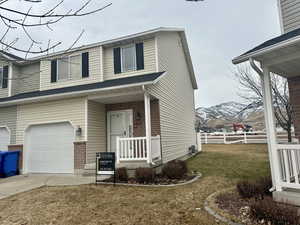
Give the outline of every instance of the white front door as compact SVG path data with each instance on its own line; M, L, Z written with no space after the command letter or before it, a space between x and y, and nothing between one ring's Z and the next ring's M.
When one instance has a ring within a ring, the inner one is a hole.
M108 112L107 119L107 130L108 136L107 134L108 140L108 152L115 152L116 150L116 138L119 137L132 137L133 135L132 126L133 128L133 114L132 110L124 110L122 111L112 111Z

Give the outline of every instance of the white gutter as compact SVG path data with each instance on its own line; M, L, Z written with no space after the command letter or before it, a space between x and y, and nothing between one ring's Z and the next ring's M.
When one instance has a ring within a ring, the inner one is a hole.
M106 88L90 90L78 91L70 92L66 93L56 94L44 96L40 96L22 99L15 100L3 102L0 102L0 107L4 107L13 105L29 103L42 101L47 100L52 100L69 97L74 97L85 96L89 94L95 94L100 93L106 91L118 89L134 87L149 85L154 84L154 81L148 81L150 82L138 83L139 84L124 85Z
M239 64L248 61L250 58L257 57L270 52L279 48L281 48L285 47L289 45L291 45L300 41L300 36L297 36L293 38L268 47L255 51L251 53L247 54L246 55L237 57L232 60L233 64Z

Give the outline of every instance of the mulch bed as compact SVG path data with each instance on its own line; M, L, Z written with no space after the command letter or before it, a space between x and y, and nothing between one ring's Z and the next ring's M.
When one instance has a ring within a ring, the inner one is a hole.
M257 224L264 225L269 225L263 221L253 221L250 217L250 203L254 200L248 199L244 199L240 198L240 197L236 190L232 190L232 191L219 194L215 199L215 202L219 209L220 209L229 214L234 216L237 220L246 225L259 225Z
M251 211L250 207L251 203L256 200L254 198L250 199L243 199L241 198L236 190L232 190L229 192L225 192L220 194L215 197L215 203L219 209L223 210L226 213L235 217L237 220L246 225L272 225L271 223L264 220L258 221L253 220L250 215L250 211ZM298 207L289 205L289 207L296 207L294 208L300 209ZM272 198L267 196L264 198Z
M134 178L129 178L127 182L123 181L120 181L116 180L116 183L129 184L134 184L151 185L165 185L180 184L185 183L195 178L197 176L195 175L187 175L180 179L169 179L160 175L156 175L156 176L153 182L149 183L140 183ZM111 178L109 178L102 181L105 182L110 183L114 181L112 176Z

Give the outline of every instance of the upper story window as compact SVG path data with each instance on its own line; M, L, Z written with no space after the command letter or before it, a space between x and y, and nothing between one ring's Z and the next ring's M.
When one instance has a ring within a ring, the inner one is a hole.
M132 44L132 45L124 47L121 48L121 62L122 60L121 66L122 64L121 71L124 72L132 71L136 70L136 46Z
M89 54L90 53L86 52L81 54L63 57L51 61L51 82L53 83L59 81L69 80L75 78L77 79L81 77L84 78L89 77Z
M135 44L128 45L121 47L115 48L113 49L114 59L114 70L115 74L116 74L133 71L138 70L143 70L144 68L144 44L142 43L137 43Z
M8 86L8 66L3 66L5 67L0 67L0 88L7 88Z
M70 79L71 78L70 69L70 57L63 57L57 60L57 79L58 81Z

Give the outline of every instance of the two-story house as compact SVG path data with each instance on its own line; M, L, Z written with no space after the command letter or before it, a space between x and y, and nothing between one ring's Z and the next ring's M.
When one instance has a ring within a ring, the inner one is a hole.
M274 110L273 105L277 105L272 101L272 91L270 79L270 73L275 73L288 79L290 98L293 110L293 118L296 134L300 138L300 47L300 0L278 0L278 8L282 34L279 36L267 41L238 57L233 60L233 64L239 64L248 61L261 78L262 82L264 97L264 102L266 125L266 129L268 133L268 139L270 166L272 175L273 185L272 191L274 199L282 202L300 205L300 144L292 144L284 145L278 142L275 127Z
M191 146L196 146L196 135L194 125L195 110L194 97L194 91L197 87L192 63L184 30L172 28L160 28L68 50L24 60L9 53L1 52L0 65L0 150L17 149L22 151L23 160L22 167L24 173L79 173L95 163L96 152L116 152L117 164L129 166L151 166L170 161L187 155Z

